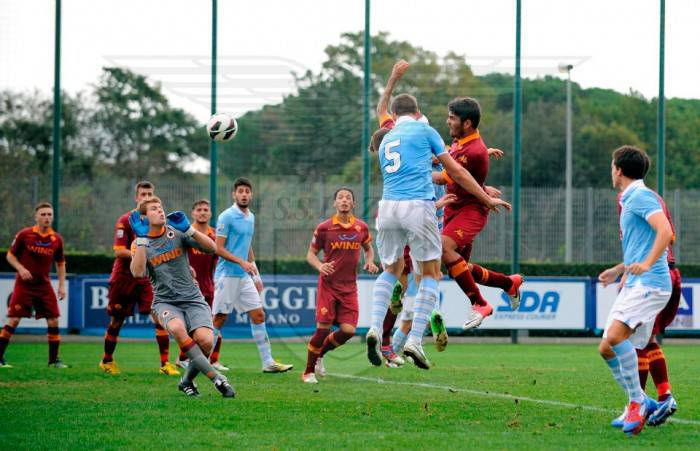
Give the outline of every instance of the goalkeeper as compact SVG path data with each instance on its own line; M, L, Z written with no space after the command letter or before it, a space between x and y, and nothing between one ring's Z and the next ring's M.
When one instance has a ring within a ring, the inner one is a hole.
M205 301L191 274L187 256L187 248L194 248L209 253L216 252L216 244L209 237L193 228L183 212L173 212L166 217L160 199L153 197L141 202L138 209L131 214L129 222L137 238L132 245L132 257L130 268L134 277L149 277L154 290L153 313L161 324L173 337L191 362L179 385L179 390L189 396L200 395L193 379L200 372L204 373L214 384L223 397L235 397L235 391L226 378L215 370L209 362L208 357L213 345L213 330L211 310Z

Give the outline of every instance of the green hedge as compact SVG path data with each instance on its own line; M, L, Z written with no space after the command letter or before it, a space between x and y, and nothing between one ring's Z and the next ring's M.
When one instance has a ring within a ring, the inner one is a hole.
M603 270L613 265L611 264L588 264L522 263L519 271L523 274L529 276L567 276L571 277L586 276L595 277ZM113 255L80 253L69 253L66 256L69 273L85 274L90 273L110 273L114 259ZM258 259L257 264L262 274L317 274L304 259ZM679 265L683 277L700 277L700 265ZM478 263L494 271L506 273L510 273L510 264L502 262ZM0 260L0 272L10 272L14 271L4 257L7 250L1 250L3 256Z

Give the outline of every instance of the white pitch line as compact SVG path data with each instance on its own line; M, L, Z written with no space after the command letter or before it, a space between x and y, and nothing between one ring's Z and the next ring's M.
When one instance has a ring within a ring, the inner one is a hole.
M446 390L454 392L468 393L473 395L494 398L532 402L533 403L561 407L614 414L619 412L613 410L599 407L583 405L553 400L539 399L523 396L519 396L503 393L482 391L434 384L414 382L385 380L385 379L334 373L328 373L329 376L346 379L350 379L391 385L401 385L419 387L431 389ZM666 421L680 424L684 424L700 426L700 421L680 419L674 416Z

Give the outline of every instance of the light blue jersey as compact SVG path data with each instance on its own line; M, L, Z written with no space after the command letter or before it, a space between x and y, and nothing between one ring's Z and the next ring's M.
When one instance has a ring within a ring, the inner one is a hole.
M234 204L219 215L217 223L216 233L217 237L226 237L225 247L228 251L237 257L247 261L249 250L251 246L254 233L255 215L249 210L247 215L242 212L237 205ZM219 257L215 273L215 280L222 276L233 277L242 277L247 274L239 264L228 261Z
M628 186L622 194L620 202L622 208L620 218L620 227L622 234L622 244L625 266L643 262L649 255L656 237L656 233L647 221L650 216L659 212L663 213L663 208L655 192L646 187L642 180L637 180ZM649 271L639 275L628 274L625 284L627 286L641 286L660 289L670 292L672 288L667 259L667 249L652 266Z
M433 184L435 196L436 201L445 196L446 192L446 185L442 184ZM443 167L441 163L437 163L432 165L432 172L443 172ZM436 210L436 214L438 218L442 218L444 215L444 207Z
M433 155L437 156L445 153L444 143L437 131L427 124L415 120L407 116L402 116L397 120L394 128L383 139L379 149L379 161L384 183L383 200L433 200L435 196L432 180L431 160Z

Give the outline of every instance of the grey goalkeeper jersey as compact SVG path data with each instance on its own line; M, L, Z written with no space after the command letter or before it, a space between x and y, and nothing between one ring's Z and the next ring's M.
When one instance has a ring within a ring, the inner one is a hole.
M154 303L160 302L175 303L182 301L200 300L205 302L200 290L191 273L187 253L187 248L194 248L205 252L196 240L166 224L164 233L157 237L149 237L149 245L146 249L148 276L152 284L154 295Z

